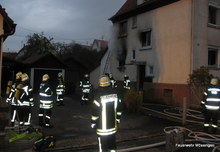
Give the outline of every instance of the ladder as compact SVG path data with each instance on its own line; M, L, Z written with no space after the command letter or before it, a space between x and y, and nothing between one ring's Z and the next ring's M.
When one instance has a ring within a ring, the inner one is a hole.
M111 55L110 51L108 51L107 58L105 64L104 69L102 74L105 75L106 72L109 72L107 71L108 69L110 57L110 53Z

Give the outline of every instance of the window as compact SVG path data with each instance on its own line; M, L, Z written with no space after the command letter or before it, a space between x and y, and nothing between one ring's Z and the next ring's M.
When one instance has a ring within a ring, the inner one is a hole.
M137 26L137 16L134 16L132 19L132 28L136 28Z
M146 76L149 77L153 77L154 75L154 66L150 65L148 66L147 67L146 71L147 69L146 73L147 71Z
M164 91L164 96L167 97L172 97L173 95L173 90L171 89L164 89L163 93Z
M151 30L146 30L142 32L141 35L141 44L142 48L147 48L151 47Z
M216 24L216 20L217 8L213 7L214 6L209 6L209 23L214 24Z
M209 8L208 21L209 26L220 28L220 6L212 5L213 4L209 5Z
M219 61L217 60L219 60L218 56L219 52L218 54L219 50L219 49L214 47L210 47L208 50L208 66L213 67L218 67L219 63Z
M132 60L135 60L136 56L135 50L133 50L132 53Z
M122 36L127 36L127 21L122 21L124 22L119 23L119 34L120 38Z

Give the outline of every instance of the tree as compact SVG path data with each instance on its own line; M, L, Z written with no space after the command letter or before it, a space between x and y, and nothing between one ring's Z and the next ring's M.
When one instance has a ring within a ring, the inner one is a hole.
M19 60L23 60L31 56L31 55L38 54L42 54L48 52L50 52L54 54L57 54L57 51L54 43L52 43L53 38L49 37L50 38L45 37L43 31L41 34L37 34L35 33L31 35L26 36L27 40L25 47L21 49L22 53L15 59Z
M204 89L208 87L210 83L211 78L213 78L213 75L209 73L209 69L207 67L201 66L199 69L195 70L193 70L193 73L189 75L189 77L187 81L188 85L189 85L191 90L191 94L193 98L192 100L197 104L201 104L200 103L203 93Z

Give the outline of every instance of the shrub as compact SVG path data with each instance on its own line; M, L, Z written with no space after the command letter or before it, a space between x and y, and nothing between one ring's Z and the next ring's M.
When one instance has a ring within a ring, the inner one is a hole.
M132 90L126 90L123 97L123 101L127 110L129 111L127 112L139 112L141 110L142 102L143 102L142 99L142 94L140 92Z

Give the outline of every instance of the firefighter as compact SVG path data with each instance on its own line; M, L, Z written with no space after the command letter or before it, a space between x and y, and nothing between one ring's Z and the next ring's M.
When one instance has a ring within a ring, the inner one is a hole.
M53 93L50 87L49 81L49 77L50 78L48 74L44 74L42 77L42 83L40 85L39 92L39 96L40 104L38 118L39 116L39 125L42 126L48 127L52 127L52 125L50 123L52 113L53 103Z
M116 81L113 77L112 73L109 73L108 76L109 77L112 88L116 88L117 86Z
M128 76L126 75L124 75L124 87L125 89L129 89L130 91L130 81Z
M23 73L19 72L17 73L16 74L15 80L14 82L10 81L8 83L7 90L6 94L8 94L6 101L10 106L11 116L11 126L14 126L15 120L18 121L17 119L18 117L16 118L18 111L18 107L17 102L14 97L15 93L17 89L18 84L22 83L21 82L21 78L22 74Z
M218 118L220 106L220 88L218 86L218 79L216 78L212 78L210 84L210 85L204 92L203 100L201 102L202 107L205 109L204 116L205 116L204 123L204 131L207 132L208 132L209 127L211 127L212 133L216 133L217 129Z
M64 97L63 97L65 90L65 88L63 80L62 74L60 71L58 74L58 79L57 77L58 83L58 84L56 88L57 101L57 105L59 106L64 105L63 102L64 98L63 100Z
M19 115L20 121L20 125L29 126L31 125L31 107L35 106L34 105L33 98L33 90L29 82L29 76L25 73L23 73L21 77L21 84L18 85L22 85L19 87L20 89L16 91L16 94L15 96L20 110ZM17 91L19 91L19 93L17 93Z
M90 83L88 74L86 74L85 73L84 78L81 82L80 80L80 86L82 90L81 104L87 104L89 100L91 89L91 83Z
M105 152L109 151L113 152L116 151L116 133L118 128L118 124L120 121L121 113L122 115L121 108L121 101L118 97L117 93L115 91L111 86L110 80L108 76L104 76L99 79L99 87L94 99L93 103L91 121L91 127L96 130L96 133L98 137L99 149L100 152Z

